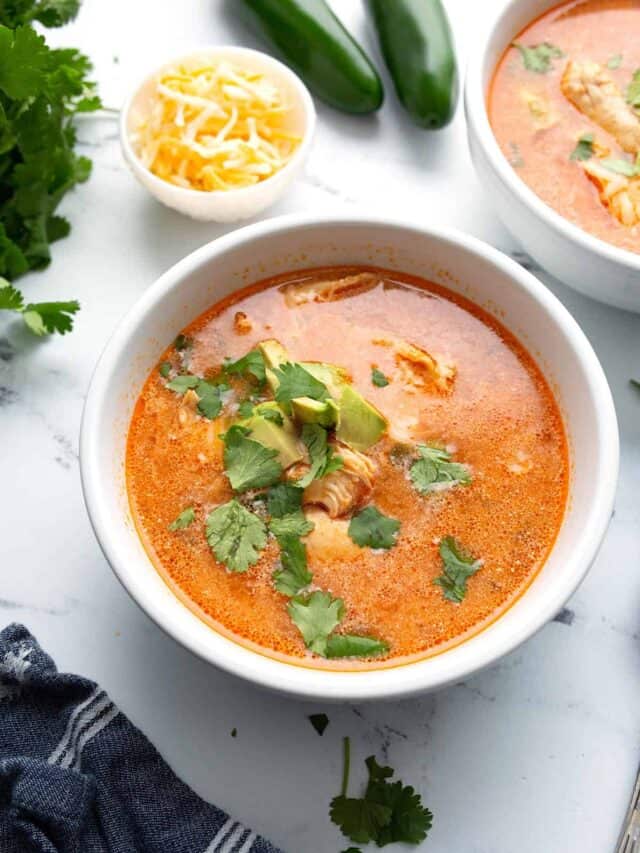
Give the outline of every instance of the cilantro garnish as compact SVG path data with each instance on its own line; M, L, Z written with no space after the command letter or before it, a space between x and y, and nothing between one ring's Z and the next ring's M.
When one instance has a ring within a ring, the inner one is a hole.
M482 567L482 560L475 558L466 551L454 537L447 536L440 542L439 551L443 564L443 573L433 582L441 587L445 598L456 603L462 602L467 592L467 580Z
M180 513L174 521L169 525L168 529L171 531L177 531L185 528L191 525L195 519L195 512L193 507L188 507Z
M385 387L389 384L389 380L382 371L377 368L372 368L371 378L372 384L377 387Z
M201 380L198 376L188 374L179 375L170 381L166 383L166 388L179 394L183 394L190 389L195 389Z
M627 87L625 93L626 102L631 105L635 109L640 109L640 68L634 71L631 81Z
M281 569L277 570L273 573L273 579L276 590L282 594L291 597L298 595L301 591L311 583L312 575L308 570L307 563L306 547L299 537L292 535L284 535L279 537Z
M5 279L0 278L0 310L10 310L21 314L23 321L33 334L41 336L55 332L64 334L72 329L73 325L72 317L80 308L78 301L39 303L29 303L25 305L22 293ZM0 265L2 262L2 248L0 244Z
M610 57L606 64L609 69L614 70L618 69L622 62L623 57L622 54L617 54Z
M51 259L50 244L70 233L70 222L54 213L66 193L89 177L91 165L89 160L74 153L75 133L73 122L76 113L92 111L102 106L88 77L91 67L87 58L75 49L51 49L29 23L37 21L47 26L58 26L74 17L78 9L78 0L41 0L37 2L0 3L0 37L0 276L13 280L29 271L46 267ZM63 334L72 329L74 314L80 309L77 301L24 303L22 295L14 289L13 295L3 294L1 309L19 312L28 329L38 337L55 332Z
M451 486L459 484L468 484L471 480L471 476L467 467L459 463L451 462L451 456L445 449L420 443L417 448L421 457L412 464L409 473L414 486L419 493L424 495L437 490L437 484L447 484Z
M570 160L584 161L590 159L594 153L593 143L594 143L594 133L586 133L579 138L575 147L570 155Z
M193 347L193 340L182 333L181 332L176 338L174 342L174 347L178 352L182 352Z
M306 519L301 509L280 517L273 517L269 524L269 528L272 534L278 539L287 536L301 537L307 535L314 527L314 523Z
M188 390L194 390L199 398L196 409L200 414L209 419L215 419L222 411L221 390L224 386L214 384L206 380L191 374L180 374L165 384L167 389L179 394L184 394Z
M227 374L238 375L252 375L260 385L264 384L266 380L266 373L264 360L261 352L255 349L250 351L242 357L234 361L230 360L225 363L224 370Z
M330 659L353 657L374 657L388 652L389 648L388 644L375 638L364 636L348 634L333 634L327 639L326 657Z
M630 178L638 176L640 173L640 156L633 162L628 160L612 158L605 158L600 161L601 165L610 171Z
M169 361L165 361L159 364L158 370L159 374L164 378L168 378L170 374L171 370L171 365Z
M222 563L232 572L244 572L259 559L260 553L267 543L267 532L263 521L244 507L237 500L233 499L227 503L218 507L209 514L206 521L206 535L207 541L217 560Z
M334 599L328 592L316 591L306 596L298 596L291 599L287 609L292 620L302 635L306 645L311 651L324 656L327 648L327 638L340 622L344 615L344 602L338 598Z
M282 426L284 423L284 419L282 413L278 409L265 407L260 410L260 416L269 421L275 422L278 426Z
M227 476L234 491L239 492L270 486L278 480L282 473L282 466L277 459L278 452L246 437L248 431L237 425L233 425L224 435L225 448L224 453L224 465Z
M297 486L289 483L282 482L275 485L270 488L267 494L267 502L269 514L273 517L278 518L294 513L302 509L302 504L303 490Z
M299 363L286 362L272 370L279 383L275 392L275 399L279 402L288 402L298 397L309 397L316 400L323 400L330 396L325 385L313 376Z
M238 412L239 416L243 419L247 419L253 415L254 405L250 400L244 400L239 403Z
M310 461L310 470L297 482L300 487L305 488L313 481L341 468L343 464L342 458L338 455L334 455L333 451L327 440L327 431L317 424L311 423L303 426L301 435L309 453Z
M329 723L329 719L327 715L323 713L318 713L314 714L308 715L308 719L317 733L321 736L323 735Z
M552 60L558 58L565 56L562 50L548 42L544 42L538 45L529 47L516 42L511 45L516 48L520 53L524 64L525 69L537 73L547 73L552 66Z
M389 782L394 773L393 768L378 765L373 755L367 758L368 781L363 798L347 797L350 760L350 738L344 738L343 743L344 760L341 793L330 802L330 819L338 825L344 835L351 840L360 843L374 842L380 847L397 842L402 842L417 845L425 839L432 825L433 816L429 810L423 806L421 799L412 786L405 786L401 781Z
M398 520L383 515L375 506L371 505L352 517L348 529L349 536L359 547L364 547L389 549L396 544L396 537L401 525Z

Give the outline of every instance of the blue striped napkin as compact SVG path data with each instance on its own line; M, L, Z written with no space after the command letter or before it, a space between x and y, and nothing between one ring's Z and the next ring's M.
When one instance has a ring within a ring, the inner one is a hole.
M216 807L206 803L177 778L143 734L135 728L95 683L75 675L58 673L54 663L24 626L12 624L0 632L0 852L5 853L218 853L283 853Z

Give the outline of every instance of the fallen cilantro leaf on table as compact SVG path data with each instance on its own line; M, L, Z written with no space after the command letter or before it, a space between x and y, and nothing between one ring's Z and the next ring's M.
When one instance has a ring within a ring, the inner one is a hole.
M280 478L283 469L277 458L278 452L248 438L244 429L236 425L230 428L224 435L225 448L224 453L224 465L227 476L234 491L240 492L272 485Z
M227 374L238 375L250 375L257 380L260 385L264 384L266 380L266 373L264 360L262 354L259 350L252 350L244 356L234 361L228 360L224 366L224 370Z
M338 598L334 599L328 592L316 591L306 596L298 596L291 599L287 609L292 620L302 635L306 646L312 651L320 655L325 656L328 637L341 621L344 615L344 602Z
M432 825L432 813L422 805L421 799L412 786L406 786L400 781L393 782L387 781L395 774L391 767L377 765L374 755L367 758L368 781L364 796L360 798L347 797L350 765L350 738L344 738L344 766L341 793L330 802L330 818L350 840L362 843L374 842L380 847L397 842L419 845L426 837Z
M73 315L80 309L78 301L30 303L25 305L22 293L5 279L0 278L0 310L8 310L20 314L25 324L34 335L41 336L57 332L62 335L71 330L73 326Z
M299 363L286 362L272 370L279 383L275 392L275 399L279 402L288 402L299 397L309 397L316 400L323 400L330 396L325 385L314 377Z
M594 141L594 133L586 133L579 138L575 147L570 155L570 160L577 161L585 161L591 158L594 154L594 149L593 145Z
M217 560L222 563L232 572L244 572L259 559L260 553L267 543L267 531L263 521L244 507L237 500L233 499L209 513L206 522L206 535L207 541Z
M377 387L385 387L389 385L389 380L382 371L377 368L372 368L371 380L373 385Z
M188 507L180 513L174 521L169 525L168 529L173 532L184 529L191 525L195 519L195 512L193 507Z
M401 525L398 520L383 515L375 506L371 505L352 517L348 527L348 534L354 543L362 547L389 549L396 544L396 537Z
M318 713L316 714L312 714L308 716L309 721L317 733L321 736L323 735L329 723L329 719L327 715L323 713Z
M632 378L632 379L629 380L631 385L640 390L640 380L637 380Z
M465 485L471 482L471 476L468 468L464 465L451 461L451 456L445 449L420 443L417 448L421 457L413 463L410 469L410 477L414 486L419 493L424 495L437 490L437 484Z
M467 579L477 572L482 565L482 560L476 559L465 551L454 537L447 536L440 542L439 551L443 564L443 573L433 581L443 589L444 597L456 603L461 603L467 593Z
M239 403L238 409L238 415L243 419L247 419L253 415L254 404L249 400L244 400Z
M236 738L237 736L237 728L234 727L231 731L231 733L230 733L232 738Z
M309 470L297 483L299 487L306 488L313 480L322 478L332 472L340 469L343 465L343 460L339 455L335 455L327 440L327 431L318 424L310 423L303 426L301 436L309 454L310 462Z
M520 52L525 69L537 73L547 73L551 68L553 59L564 57L563 51L549 42L545 42L529 47L515 42L511 45Z

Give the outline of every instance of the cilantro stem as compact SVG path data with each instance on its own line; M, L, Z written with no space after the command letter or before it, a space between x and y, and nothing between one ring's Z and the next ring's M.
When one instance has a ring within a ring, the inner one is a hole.
M348 787L350 771L350 739L348 736L343 738L343 768L341 792L341 796L346 796Z

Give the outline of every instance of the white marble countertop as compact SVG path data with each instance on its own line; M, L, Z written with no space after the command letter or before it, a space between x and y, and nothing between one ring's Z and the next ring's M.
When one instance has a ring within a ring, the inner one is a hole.
M434 853L607 853L613 849L640 755L640 395L627 381L640 373L640 317L605 307L545 279L578 320L601 358L615 397L621 427L622 465L615 515L596 565L565 611L523 647L477 677L421 699L356 707L308 705L269 695L204 664L164 635L125 594L102 556L87 519L79 481L77 443L83 401L96 359L118 321L149 284L179 258L227 229L192 222L158 205L135 183L121 161L114 120L85 119L79 130L82 151L94 159L93 178L64 201L64 211L74 224L71 236L55 246L53 266L22 281L29 299L79 298L84 306L72 335L40 344L9 319L0 317L0 622L24 621L62 668L96 678L151 739L181 777L199 793L255 827L291 853L335 853L348 845L327 817L328 802L339 789L342 735L353 737L354 782L368 753L388 758L405 782L415 784L434 813L434 829L420 849ZM388 101L377 118L348 117L320 105L317 141L305 176L270 214L367 208L458 226L529 263L494 216L473 173L466 148L463 111L446 131L430 135L408 125L388 85ZM170 56L204 43L255 42L235 26L222 0L86 0L77 23L48 37L56 43L78 45L93 58L105 103L118 106L131 81ZM448 0L461 58L480 22L502 0ZM373 54L378 55L360 0L333 3ZM325 709L332 722L320 739L305 716Z

